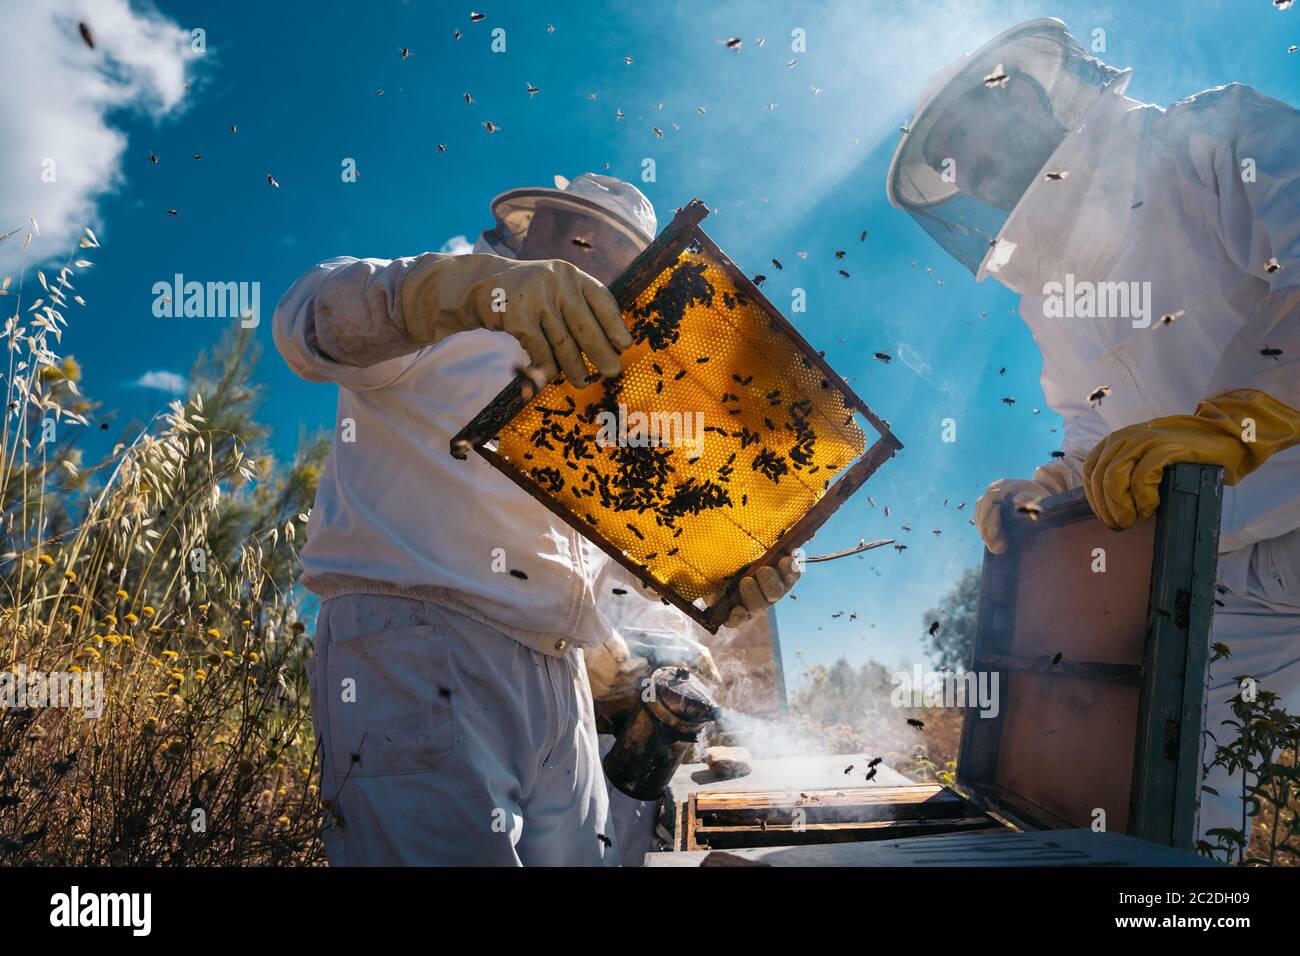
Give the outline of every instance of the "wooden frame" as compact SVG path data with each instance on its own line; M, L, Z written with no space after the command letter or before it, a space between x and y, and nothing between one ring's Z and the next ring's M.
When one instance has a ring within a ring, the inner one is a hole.
M1003 556L986 553L979 601L972 670L999 673L1002 698L997 716L986 718L969 709L964 721L957 776L959 786L1024 829L1087 826L1079 820L1066 820L1001 782L999 752L1015 742L1005 739L1004 719L1008 711L1008 674L1029 673L1048 681L1082 681L1139 688L1126 829L1127 834L1176 848L1191 849L1195 843L1201 776L1202 726L1222 498L1222 472L1217 466L1183 463L1167 468L1160 487L1160 503L1152 529L1124 533L1152 533L1153 553L1140 664L1104 661L1063 661L1014 653L1018 591L1024 575L1020 558L1040 536L1056 534L1074 524L1095 519L1081 489L1044 499L1036 521L1018 520L1009 510L1004 513L1011 545ZM1044 774L1067 767L1041 767Z
M878 435L799 520L795 521L764 554L729 577L720 597L704 610L649 574L647 567L634 561L595 528L555 501L528 473L498 454L491 444L496 436L532 399L531 390L525 390L523 375L509 384L451 440L451 455L463 459L471 448L574 529L593 542L646 585L713 634L723 624L731 607L737 602L739 579L805 544L843 502L903 446L884 422L872 411L725 254L698 228L708 209L698 198L679 210L670 224L609 287L625 314L649 285L687 249L701 250L717 262L740 291L761 308L770 321L843 398L845 407L863 415Z
M790 790L764 791L701 792L689 795L683 807L677 849L686 851L771 846L790 846L906 838L944 833L1001 831L1006 828L969 800L947 788L936 785L880 786L809 791L796 794Z

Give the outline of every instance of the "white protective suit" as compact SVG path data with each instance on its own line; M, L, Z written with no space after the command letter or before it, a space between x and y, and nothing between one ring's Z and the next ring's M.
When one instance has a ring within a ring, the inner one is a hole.
M322 597L315 656L309 663L314 721L323 746L322 790L335 819L324 835L332 864L613 864L618 862L582 653L610 637L610 625L596 607L621 579L621 568L476 455L460 462L449 456L449 441L528 361L512 336L484 330L459 332L434 345L375 363L374 354L393 354L392 330L400 327L401 279L425 257L389 261L340 258L324 262L299 279L280 301L273 320L276 345L290 367L309 381L339 384L337 431L309 523L302 582ZM573 207L610 209L623 228L630 222L648 243L655 227L648 201L629 185L610 193L607 177L579 177L587 192Z
M1065 418L1064 452L1078 486L1082 461L1098 441L1121 427L1193 411L1199 401L1235 389L1257 389L1296 410L1300 406L1300 111L1237 84L1212 89L1162 109L1123 97L1129 76L1088 56L1057 20L1037 20L1012 29L945 72L927 93L890 169L889 196L981 279L990 273L1022 296L1019 309L1044 357L1042 385L1048 404ZM1212 639L1230 646L1233 656L1212 666L1206 729L1222 734L1237 675L1253 675L1293 713L1300 709L1300 456L1300 445L1277 453L1235 486L1225 487L1218 573L1222 592ZM1202 797L1201 830L1241 826L1241 782L1216 769L1207 782L1221 795ZM1104 318L1066 311L1068 293L1089 282L1122 283L1130 304ZM1024 104L1038 96L1046 113L1008 144L997 136L1016 120L1017 110L996 113L997 95L1011 92ZM1006 155L1010 181L994 185L998 155ZM955 183L939 174L950 150L955 152ZM958 135L942 127L962 121L978 121ZM1088 397L1101 384L1111 389L1098 405Z

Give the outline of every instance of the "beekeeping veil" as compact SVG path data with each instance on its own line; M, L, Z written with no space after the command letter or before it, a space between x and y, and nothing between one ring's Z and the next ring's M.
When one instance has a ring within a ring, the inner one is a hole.
M1013 27L932 77L921 97L912 122L893 157L887 179L887 193L892 204L909 213L945 249L973 273L978 273L1005 221L1054 152L1104 91L1123 92L1131 71L1112 68L1088 54L1059 19L1035 19Z
M528 260L559 258L572 263L602 281L610 282L653 240L658 224L652 204L635 186L613 177L585 172L571 180L555 176L556 189L533 187L510 190L495 197L490 205L496 224L483 232L477 246L504 257Z

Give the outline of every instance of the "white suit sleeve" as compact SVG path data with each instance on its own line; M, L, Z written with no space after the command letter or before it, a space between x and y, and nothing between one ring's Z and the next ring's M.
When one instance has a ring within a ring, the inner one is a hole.
M1211 162L1218 195L1218 220L1215 224L1225 251L1244 272L1269 286L1260 307L1228 344L1212 379L1210 395L1244 387L1261 390L1283 403L1300 410L1300 149L1300 112L1247 87L1236 85L1220 90L1222 121L1233 126L1226 143L1196 138L1190 144L1193 162L1201 171Z
M1230 339L1211 380L1207 398L1234 389L1257 389L1300 411L1300 149L1300 112L1245 86L1235 85L1211 93L1213 115L1205 117L1210 130L1225 135L1193 136L1189 142L1193 162L1203 181L1213 182L1217 193L1217 218L1209 218L1225 250L1242 271L1269 288L1258 309ZM1278 453L1238 485L1225 488L1220 550L1229 551L1300 528L1300 446Z
M370 389L390 384L413 363L421 347L407 335L401 311L401 280L423 257L383 260L340 257L324 261L299 278L280 300L274 314L273 335L277 348L288 365L306 381L333 382L350 389Z

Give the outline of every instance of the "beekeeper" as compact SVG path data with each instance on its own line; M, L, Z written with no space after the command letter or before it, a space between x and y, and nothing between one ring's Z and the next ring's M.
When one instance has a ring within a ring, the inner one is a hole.
M619 569L605 555L476 455L461 462L449 456L450 439L526 364L550 376L586 377L583 354L607 377L621 372L620 351L632 343L606 286L649 243L657 227L652 205L635 187L609 177L585 173L552 189L517 189L498 196L491 205L495 221L468 256L427 253L391 261L335 257L306 272L278 302L274 339L285 361L305 380L339 385L336 432L309 523L301 583L321 597L314 656L308 666L314 724L322 747L322 793L331 817L323 835L331 864L599 865L617 863L583 652L617 636L599 607ZM770 567L741 582L741 597L729 620L736 624L784 595L791 581Z
M1300 331L1300 112L1239 83L1208 90L1163 109L1124 96L1131 75L1092 58L1057 19L1038 19L1012 28L932 78L890 166L887 195L980 280L991 275L1021 296L1020 311L1044 357L1042 385L1048 403L1065 418L1064 458L1046 463L1029 479L996 481L978 503L975 523L994 554L1006 549L997 503L1010 496L1020 502L1082 485L1095 512L1114 529L1154 512L1162 466L1178 460L1222 465L1225 479L1214 640L1230 645L1233 657L1212 667L1206 728L1224 740L1237 675L1252 675L1295 713L1300 709ZM1206 783L1219 793L1202 797L1201 828L1241 827L1241 781L1217 769Z

